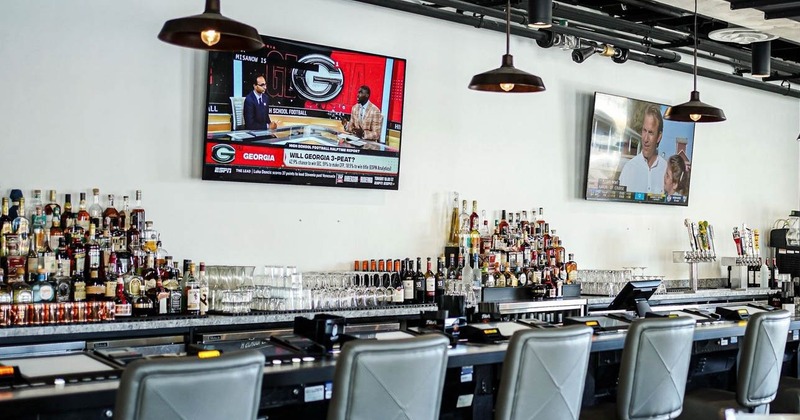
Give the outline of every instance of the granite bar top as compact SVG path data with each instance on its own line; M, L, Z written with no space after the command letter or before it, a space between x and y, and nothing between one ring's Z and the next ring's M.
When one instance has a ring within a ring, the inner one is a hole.
M3 338L77 334L83 334L106 333L128 331L154 331L181 328L206 327L291 322L298 316L313 318L315 314L320 313L330 314L350 318L364 318L418 315L422 311L437 310L436 304L426 305L390 306L378 308L308 311L299 311L276 313L258 313L238 315L211 315L193 318L185 317L177 317L173 319L140 319L120 321L80 324L37 326L0 328L0 346Z

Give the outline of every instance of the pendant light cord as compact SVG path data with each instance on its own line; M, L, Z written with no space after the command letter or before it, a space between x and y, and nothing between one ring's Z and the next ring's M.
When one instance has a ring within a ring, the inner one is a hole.
M507 17L506 21L507 25L506 32L506 45L507 47L506 51L506 55L510 55L510 21L511 17L510 8L510 0L508 0L507 3L506 13Z
M697 59L698 39L697 41L698 33L697 15L698 13L698 0L695 0L694 21L694 64L693 69L694 91L697 91Z

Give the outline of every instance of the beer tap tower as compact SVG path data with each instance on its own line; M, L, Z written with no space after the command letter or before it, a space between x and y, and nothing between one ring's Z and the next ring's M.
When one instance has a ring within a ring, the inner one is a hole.
M690 247L690 251L673 251L673 263L686 263L690 265L690 286L693 292L697 292L699 284L699 263L708 263L716 261L716 252L714 242L714 232L713 227L706 221L701 221L696 224L689 219L685 219L685 224L689 238Z

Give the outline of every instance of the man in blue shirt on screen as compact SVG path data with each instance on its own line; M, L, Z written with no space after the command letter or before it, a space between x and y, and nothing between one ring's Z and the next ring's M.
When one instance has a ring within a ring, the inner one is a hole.
M627 187L627 192L639 192L653 194L664 194L664 177L667 167L667 161L658 154L658 148L663 132L663 119L658 105L651 104L646 108L641 133L641 152L627 162L624 166L619 177L619 185Z

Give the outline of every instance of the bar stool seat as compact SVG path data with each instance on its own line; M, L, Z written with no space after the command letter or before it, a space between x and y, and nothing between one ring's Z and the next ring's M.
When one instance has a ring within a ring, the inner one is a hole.
M117 393L114 414L114 420L185 419L208 419L212 420L255 419L259 408L265 358L263 354L255 350L247 350L205 359L195 357L169 358L135 361L124 370Z
M425 420L437 419L439 415L447 362L448 339L442 335L427 335L413 338L394 340L357 340L346 343L337 359L333 385L333 392L327 418L331 420L390 419Z
M582 410L580 418L590 420L612 419L633 420L658 420L675 418L681 413L691 354L694 330L696 322L687 316L676 318L656 318L636 319L630 326L625 341L620 368L616 404L606 404Z
M687 394L683 413L680 418L690 420L720 418L726 409L732 409L743 412L769 414L769 405L775 398L778 387L790 320L788 311L759 312L750 317L741 344L738 363L736 392L712 389L698 389Z
M775 398L770 405L770 412L775 413L800 414L800 379L784 376L780 378L778 390Z
M515 332L510 341L503 365L500 385L497 399L495 420L544 420L577 419L579 415L592 339L592 329L585 326L570 326L556 329L542 329L522 330Z

